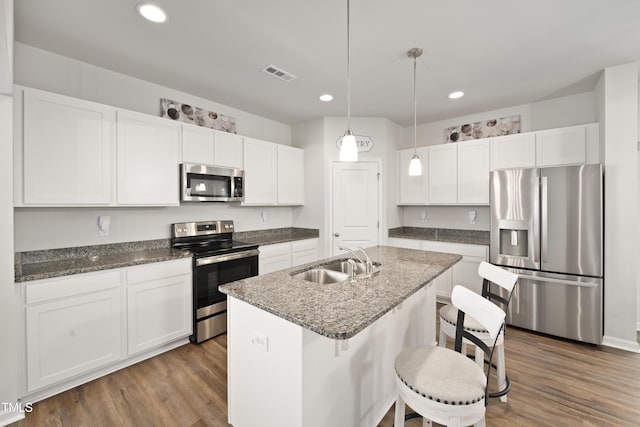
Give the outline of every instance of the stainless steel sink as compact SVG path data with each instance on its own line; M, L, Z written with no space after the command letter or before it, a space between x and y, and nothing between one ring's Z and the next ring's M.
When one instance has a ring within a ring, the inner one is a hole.
M360 277L366 273L366 265L362 262L351 259L338 259L325 264L320 264L315 266L308 270L300 272L295 272L291 274L293 277L309 281L320 284L336 283L349 280L352 276L352 265L355 266L355 274L356 278ZM378 261L373 263L374 269L373 274L377 273L381 264Z
M350 275L346 273L341 272L328 269L320 268L313 268L313 269L301 272L293 275L293 277L321 284L337 283L349 279Z
M322 264L317 267L320 268L351 274L351 263L349 263L349 259L340 259L327 264ZM357 260L353 260L356 267L356 275L364 274L366 271L366 264ZM374 274L378 268L381 264L378 262L373 262Z

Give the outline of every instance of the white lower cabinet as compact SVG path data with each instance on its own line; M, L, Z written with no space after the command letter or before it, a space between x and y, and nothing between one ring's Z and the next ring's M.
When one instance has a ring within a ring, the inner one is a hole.
M462 255L462 260L457 263L450 269L434 280L436 285L437 295L440 299L449 300L452 289L456 285L462 285L479 294L482 292L482 279L477 273L480 262L488 260L488 246L483 245L467 244L411 239L399 238L388 238L388 245L392 246L413 249L420 249L429 251L450 253Z
M127 280L127 320L128 354L133 355L181 337L191 335L192 331L191 264L190 260L181 260L170 265L163 265L149 264L128 269Z
M26 368L26 395L48 396L74 385L83 383L103 375L109 366L124 367L144 358L143 351L148 350L147 358L162 351L164 345L191 335L191 306L192 302L191 257L177 260L21 283L23 294L25 330ZM130 355L136 355L136 359L127 360Z
M260 252L259 259L259 274L261 275L303 264L317 260L318 256L318 238L309 239L268 245L261 245L259 248Z
M291 261L292 267L316 261L318 258L318 238L314 239L309 239L291 242Z
M26 324L27 391L32 391L87 372L120 359L124 352L122 341L123 328L122 303L119 272L110 272L90 273L59 279L43 280L26 286Z

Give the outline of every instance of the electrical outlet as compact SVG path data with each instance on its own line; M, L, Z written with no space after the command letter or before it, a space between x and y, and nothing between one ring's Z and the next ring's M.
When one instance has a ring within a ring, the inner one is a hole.
M98 219L99 236L107 236L110 234L110 230L111 220L110 216L99 216Z
M421 221L426 222L428 218L428 212L429 211L425 210L421 212Z
M253 331L251 335L251 343L255 348L260 350L264 352L268 352L268 336L261 334L257 332Z
M469 223L472 224L476 224L477 218L477 212L476 210L473 210L469 211Z

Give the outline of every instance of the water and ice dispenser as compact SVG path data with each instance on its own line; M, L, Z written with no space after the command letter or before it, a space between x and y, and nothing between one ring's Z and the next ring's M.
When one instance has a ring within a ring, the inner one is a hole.
M499 232L499 254L502 255L529 258L529 221L507 220L502 220L498 222Z

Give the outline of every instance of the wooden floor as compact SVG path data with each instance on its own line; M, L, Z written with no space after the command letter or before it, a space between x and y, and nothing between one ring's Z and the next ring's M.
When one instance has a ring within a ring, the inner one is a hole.
M492 398L487 409L487 426L640 426L640 354L636 354L553 338L510 327L507 331L506 342L507 371L512 381L512 389L506 404ZM32 405L34 410L16 426L227 426L226 387L226 334L199 345L189 344ZM393 423L393 407L381 422L380 427L391 427ZM407 422L406 426L420 426L422 421L414 419Z

